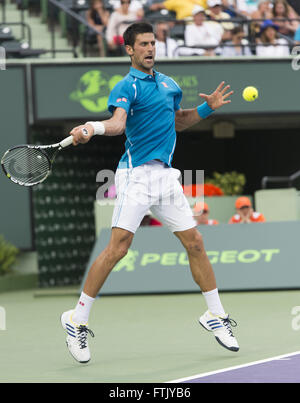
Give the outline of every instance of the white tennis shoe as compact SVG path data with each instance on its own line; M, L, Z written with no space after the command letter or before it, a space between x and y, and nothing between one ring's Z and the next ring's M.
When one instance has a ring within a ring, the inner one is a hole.
M72 321L72 317L74 310L69 311L65 312L61 315L61 323L63 327L67 333L66 343L69 350L72 356L80 363L86 363L90 361L91 357L87 339L88 333L94 338L93 332L87 327L87 324L76 324Z
M233 334L231 326L236 328L237 324L234 320L230 319L228 313L225 317L213 315L210 311L206 311L199 319L199 323L207 330L213 332L216 339L219 344L229 350L235 352L239 351L239 346L236 339Z

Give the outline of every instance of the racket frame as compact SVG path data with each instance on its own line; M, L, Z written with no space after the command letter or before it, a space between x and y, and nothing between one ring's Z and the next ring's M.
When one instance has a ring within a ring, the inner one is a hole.
M15 146L6 151L1 159L1 163L2 169L7 178L8 178L13 182L19 185L29 187L35 186L45 181L50 174L52 170L52 164L58 152L62 149L67 147L72 144L73 140L73 136L69 136L60 142L50 145L29 145L27 144ZM18 180L10 175L6 170L4 166L4 160L7 155L12 151L17 149L22 148L37 149L46 157L49 164L49 169L47 175L42 179L34 183L27 184ZM51 158L49 156L45 151L45 149L56 149L56 150Z

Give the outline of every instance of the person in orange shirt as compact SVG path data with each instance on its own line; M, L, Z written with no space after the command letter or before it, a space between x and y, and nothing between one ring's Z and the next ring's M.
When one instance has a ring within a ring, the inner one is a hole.
M216 225L220 223L217 220L209 218L209 214L210 210L208 205L206 203L198 202L193 206L194 217L197 222L198 225Z
M230 218L229 223L230 224L243 223L264 222L266 221L264 215L258 212L255 212L252 207L252 204L249 198L245 197L240 197L236 200L235 204L236 210L236 214L232 217Z

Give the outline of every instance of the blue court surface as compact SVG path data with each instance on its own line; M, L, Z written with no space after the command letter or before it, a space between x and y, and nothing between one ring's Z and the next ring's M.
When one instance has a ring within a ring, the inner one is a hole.
M300 383L300 351L293 353L279 356L246 364L201 374L172 381L170 382L197 383Z

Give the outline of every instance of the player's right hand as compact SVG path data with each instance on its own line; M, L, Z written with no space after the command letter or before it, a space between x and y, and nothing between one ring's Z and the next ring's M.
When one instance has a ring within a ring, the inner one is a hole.
M73 137L73 145L75 146L79 144L79 143L84 144L88 142L90 140L94 133L94 129L93 128L90 124L85 124L87 125L81 125L74 128L70 131L70 135L74 136Z

